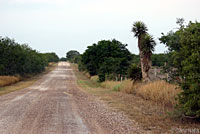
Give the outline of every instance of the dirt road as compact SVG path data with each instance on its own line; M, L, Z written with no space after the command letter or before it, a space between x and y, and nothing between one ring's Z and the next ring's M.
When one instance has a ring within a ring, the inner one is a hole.
M76 79L68 63L64 62L60 62L56 68L56 69L45 75L40 78L35 84L28 88L18 91L10 93L6 95L0 96L0 134L102 134L121 133L119 134L128 133L142 133L134 122L130 121L126 116L121 113L118 113L106 107L104 103L93 97L88 95L77 88L75 80Z

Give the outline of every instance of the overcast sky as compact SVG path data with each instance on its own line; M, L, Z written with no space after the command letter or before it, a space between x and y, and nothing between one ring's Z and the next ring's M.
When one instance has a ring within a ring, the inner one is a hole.
M91 45L102 39L116 39L124 43L128 44L128 49L133 53L138 54L137 41L133 36L131 29L133 22L140 20L148 25L149 33L153 35L157 42L156 53L160 53L166 51L164 45L159 44L158 38L161 36L161 32L165 33L176 27L176 18L185 18L186 22L198 20L200 19L200 0L0 0L0 36L12 38L21 43L27 43L31 47L41 52L56 52L60 57L65 55L68 50L77 50L82 53L84 52L88 45Z

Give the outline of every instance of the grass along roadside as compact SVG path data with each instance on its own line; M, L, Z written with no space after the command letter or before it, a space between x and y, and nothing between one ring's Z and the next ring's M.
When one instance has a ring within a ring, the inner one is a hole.
M130 80L125 80L121 82L119 81L106 81L101 84L102 87L111 89L115 91L119 91L124 93L137 95L141 97L146 100L150 100L155 102L156 103L161 105L162 107L167 108L174 107L178 102L176 99L181 91L179 87L177 85L166 83L168 82L162 81L155 81L150 83L144 84L139 82L132 84L134 83Z
M1 80L3 84L4 81L4 85L7 81L8 85L9 86L0 87L0 95L6 94L12 92L22 89L23 89L30 86L34 83L43 75L48 73L53 70L54 70L57 65L57 63L52 63L47 67L46 67L45 71L39 74L32 76L27 77L29 78L21 78L21 81L18 80L14 82L15 84L12 83L11 79L15 80L16 78L13 76L0 76L0 82L1 84ZM7 79L4 79L5 78Z
M127 89L127 91L123 91L119 92L122 88L121 87L120 82L113 84L113 82L112 82L108 84L109 81L105 81L108 83L103 83L101 84L97 82L95 77L87 78L83 73L78 71L77 65L73 64L71 64L72 67L77 78L77 82L81 90L87 93L97 96L111 107L120 111L122 111L128 115L130 119L131 119L138 122L141 127L143 127L143 129L148 130L154 133L172 133L171 131L178 128L185 129L199 129L200 131L200 125L197 123L187 121L187 122L170 118L168 112L172 111L174 107L168 107L168 105L166 106L161 103L156 103L156 102L141 96L136 93L135 94L135 90L131 90L134 88ZM145 94L146 92L147 97L149 97L148 95L152 88L156 86L171 86L161 82L161 83L157 82L159 83L152 83L151 85L147 85L147 87L143 86L142 85L143 89L140 90L141 94ZM123 86L131 87L130 86L130 82L126 81ZM141 87L141 85L137 84L135 88ZM163 96L162 97L163 93L161 91L160 100L161 100ZM165 88L166 92L168 92L169 87ZM174 87L170 87L171 88L176 88ZM174 102L169 102L172 103L176 103ZM145 93L141 93L144 92L145 90ZM159 91L154 91L157 92Z
M8 86L15 83L20 81L20 77L18 76L0 76L0 87Z

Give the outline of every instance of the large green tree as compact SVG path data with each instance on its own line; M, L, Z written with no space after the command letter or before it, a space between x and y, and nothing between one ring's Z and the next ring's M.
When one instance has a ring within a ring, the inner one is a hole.
M151 67L151 57L153 50L154 52L154 48L156 44L156 43L153 38L152 36L147 33L148 30L146 25L142 22L140 21L138 21L134 23L132 28L132 32L133 32L135 37L138 38L138 44L140 59L141 69L142 73L143 81L146 82L150 81L150 78L148 73Z
M173 32L171 31L166 35L163 34L161 38L160 39L162 43L169 47L169 51L173 52L174 54L174 67L175 69L176 67L178 75L182 78L181 79L180 83L183 90L179 97L179 100L185 116L191 116L196 118L200 118L200 23L198 22L191 22L186 26L183 25L183 21L177 21L180 26L180 27L177 31Z
M82 62L85 66L90 75L99 75L100 81L103 81L107 78L113 79L119 76L124 76L127 74L127 70L130 64L131 56L131 55L127 48L126 47L127 45L120 42L114 39L112 41L108 40L104 40L100 41L96 44L91 45L93 46L88 46L87 50L83 53L82 58Z

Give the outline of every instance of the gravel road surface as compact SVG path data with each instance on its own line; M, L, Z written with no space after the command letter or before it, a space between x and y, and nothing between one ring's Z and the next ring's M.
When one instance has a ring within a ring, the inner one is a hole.
M41 77L35 84L30 87L14 92L4 95L0 96L0 134L124 134L145 133L140 129L136 123L130 120L122 113L113 110L108 107L101 101L93 96L87 94L78 89L76 83L76 79L70 66L67 62L60 62L56 68L56 69Z

